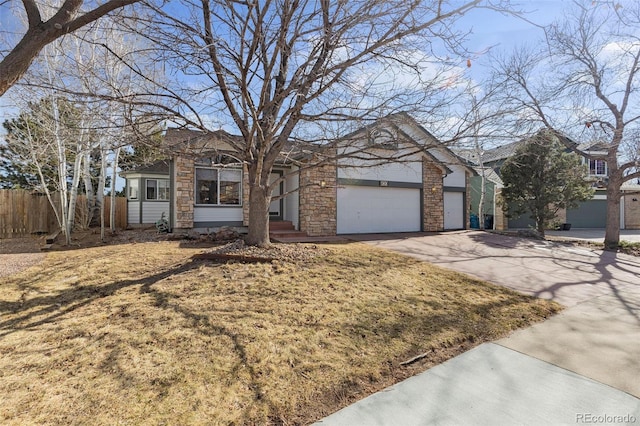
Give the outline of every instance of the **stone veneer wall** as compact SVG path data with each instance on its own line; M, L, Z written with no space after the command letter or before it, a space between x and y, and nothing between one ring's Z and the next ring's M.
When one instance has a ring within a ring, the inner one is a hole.
M501 189L496 187L494 194L495 205L494 218L494 228L497 230L506 230L508 226L508 221L505 213L502 208L502 200Z
M444 212L443 189L443 175L441 170L430 160L424 157L422 168L423 190L423 229L427 232L443 231L444 227Z
M335 164L330 164L303 170L300 172L299 207L299 222L300 230L307 233L310 236L323 236L336 235L337 231L337 172ZM321 186L323 181L325 186Z
M562 223L566 223L567 221L567 210L565 209L559 209L556 215L555 220L558 222Z
M193 228L195 196L194 182L195 180L195 173L194 160L187 157L177 157L174 159L175 171L175 201L176 205L175 214L175 227L179 229L189 229Z
M624 196L624 207L625 229L633 230L640 229L640 194L632 194ZM634 198L638 201L633 201Z

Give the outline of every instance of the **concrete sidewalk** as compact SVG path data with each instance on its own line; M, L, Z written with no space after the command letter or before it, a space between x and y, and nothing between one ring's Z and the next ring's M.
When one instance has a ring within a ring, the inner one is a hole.
M584 423L640 425L640 288L640 259L613 253L574 248L548 242L522 239L476 231L439 234L400 234L393 236L360 236L361 240L459 271L529 294L556 300L570 307L547 321L519 331L504 339L483 345L344 409L322 420L321 425L397 425L455 424L459 425L520 424L579 424Z
M587 420L594 416L619 416L622 421L598 422L606 424L640 424L640 400L610 387L547 363L495 344L484 344L429 370L366 398L318 422L317 425L332 426L402 425L407 426L430 425L488 425L573 425L592 422Z
M604 240L605 230L597 228L573 228L568 231L562 231L550 230L546 231L546 235L565 238L571 240L582 240L602 243ZM640 242L640 230L620 230L620 241L636 242Z

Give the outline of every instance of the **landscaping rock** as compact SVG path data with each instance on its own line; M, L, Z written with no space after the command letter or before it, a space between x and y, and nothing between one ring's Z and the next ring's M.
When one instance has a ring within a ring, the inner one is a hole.
M229 227L221 227L220 229L211 234L210 234L214 241L232 241L236 240L240 238L240 233L234 229Z
M538 239L543 239L539 232L536 230L532 229L528 229L526 230L519 230L517 231L517 235L521 237L531 238Z

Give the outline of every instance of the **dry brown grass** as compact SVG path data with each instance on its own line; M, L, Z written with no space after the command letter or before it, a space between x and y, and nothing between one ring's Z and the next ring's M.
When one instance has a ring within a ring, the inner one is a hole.
M147 242L50 253L43 264L4 279L0 287L0 424L302 424L311 422L367 394L424 369L481 342L506 335L513 330L548 317L560 309L558 304L528 297L392 253L360 244L328 245L316 249L320 255L308 262L259 264L191 262L190 257L203 249L182 247L176 242ZM420 363L403 368L399 362L425 351L432 354Z

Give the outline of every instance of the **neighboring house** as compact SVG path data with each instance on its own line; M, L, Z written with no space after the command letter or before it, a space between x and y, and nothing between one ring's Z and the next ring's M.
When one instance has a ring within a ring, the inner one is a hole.
M318 148L293 151L289 150L274 167L271 181L282 180L272 195L287 194L282 198L271 203L269 214L272 221L290 221L296 229L315 237L340 234L427 231L438 231L468 228L469 192L468 181L475 171L409 116L402 113L388 117L341 138L331 149L337 158L316 167L304 167L306 160L318 152ZM168 129L164 140L171 153L167 173L160 179L169 179L168 216L171 228L176 231L195 230L205 232L224 226L243 228L248 225L248 186L246 169L235 155L230 143L237 137L220 131L208 134L182 129ZM156 177L143 168L121 174L126 177L128 194L135 193L134 186L145 188ZM138 198L129 198L129 209L140 209L140 213L129 215L151 224L160 218L160 210L151 215L151 206L136 204L142 201Z
M499 175L490 167L481 168L476 166L474 169L477 175L470 178L470 189L471 195L470 200L471 204L470 209L471 215L475 215L478 219L477 225L472 223L472 227L480 227L480 220L483 220L483 229L496 229L501 230L506 228L506 217L498 203L499 201L497 196L503 187L503 183ZM485 181L482 215L480 212L480 201L482 197L482 181L483 173Z
M569 223L575 228L604 228L606 224L606 189L608 182L608 171L606 159L606 146L601 143L590 143L578 144L568 139L564 142L569 146L573 145L579 151L584 153L582 160L588 171L586 178L591 181L595 191L593 198L580 203L577 208L559 212L558 221ZM529 142L527 138L513 143L487 150L482 155L482 162L485 167L491 169L497 176L490 177L487 190L490 194L501 187L499 180L500 169L506 160L513 155L518 148ZM638 199L639 184L626 182L621 188L626 194L621 197L620 221L621 229L640 229L640 203ZM504 218L504 227L496 226L497 229L514 228L526 228L534 225L533 221L526 213L518 217ZM479 160L474 152L467 151L460 154L470 161L477 164ZM472 194L478 193L480 188L477 177L471 181ZM501 207L494 204L494 211L487 214L495 214L498 219L502 213ZM487 209L491 209L491 205L484 204Z
M169 201L171 196L170 191L169 160L163 160L147 166L143 166L127 171L121 172L120 176L126 179L127 215L127 223L132 227L153 224L160 219L163 213L168 219L170 211L170 205Z

